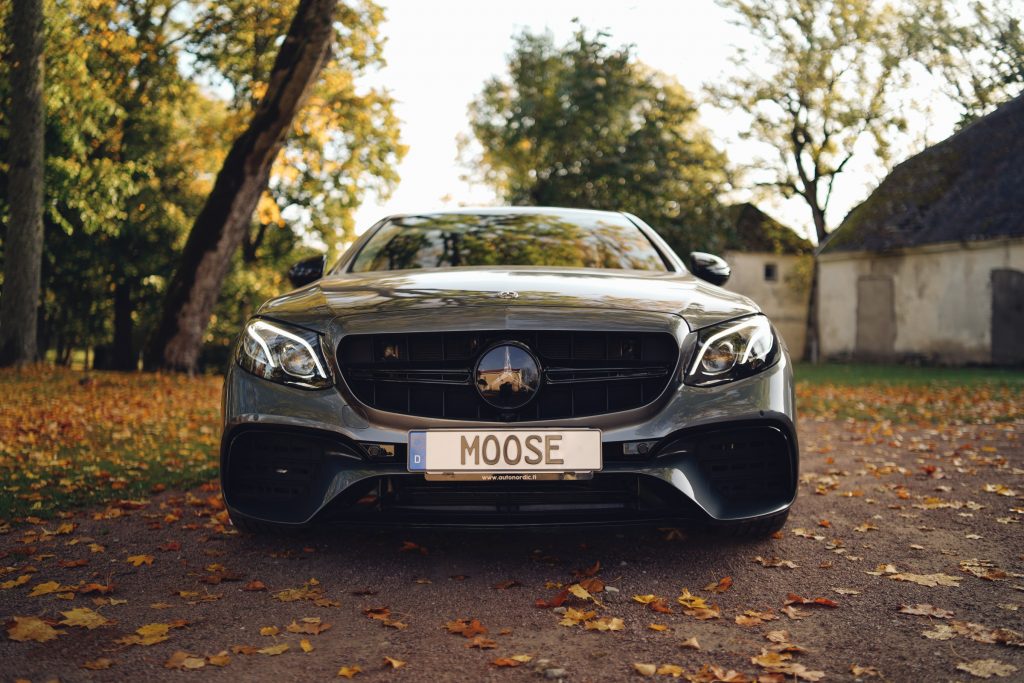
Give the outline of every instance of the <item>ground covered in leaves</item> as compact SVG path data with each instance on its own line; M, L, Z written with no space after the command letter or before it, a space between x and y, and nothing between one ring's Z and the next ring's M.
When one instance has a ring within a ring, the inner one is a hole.
M181 492L174 487L206 478L215 464L217 380L102 374L80 384L80 374L40 372L0 376L5 402L0 418L0 469L3 487L0 529L0 656L5 677L39 680L209 679L311 680L350 676L360 680L544 680L603 681L684 678L692 681L873 680L1021 680L1024 676L1024 447L1019 440L1021 392L1014 383L801 385L802 490L788 525L776 538L753 542L727 542L674 529L523 532L384 532L321 530L296 539L254 538L233 533L212 481Z

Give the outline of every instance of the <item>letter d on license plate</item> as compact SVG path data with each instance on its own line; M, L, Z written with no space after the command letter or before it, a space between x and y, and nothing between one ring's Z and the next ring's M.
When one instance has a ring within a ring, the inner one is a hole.
M409 432L408 467L410 471L436 474L481 473L531 473L546 474L569 473L590 473L600 470L602 466L601 430L587 429L532 430L455 430L414 431Z

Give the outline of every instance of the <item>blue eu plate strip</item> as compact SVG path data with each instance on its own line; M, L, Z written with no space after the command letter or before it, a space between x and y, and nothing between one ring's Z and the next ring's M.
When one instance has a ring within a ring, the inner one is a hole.
M425 457L426 453L426 433L422 431L413 431L409 433L408 464L409 471L426 471Z

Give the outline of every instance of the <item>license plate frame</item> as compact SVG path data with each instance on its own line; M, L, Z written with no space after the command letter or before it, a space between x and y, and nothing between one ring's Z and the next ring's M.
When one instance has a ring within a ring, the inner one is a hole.
M594 428L550 428L534 429L512 428L446 428L408 431L407 471L424 475L429 480L452 481L525 481L589 479L603 468L602 431Z

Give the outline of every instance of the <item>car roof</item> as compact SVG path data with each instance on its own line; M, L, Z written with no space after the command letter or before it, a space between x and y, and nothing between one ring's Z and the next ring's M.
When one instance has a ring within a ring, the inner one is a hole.
M511 215L522 214L545 215L571 217L581 217L588 216L609 218L613 217L619 220L625 219L623 212L560 207L534 206L479 206L471 207L445 208L419 212L407 212L392 214L387 218L399 218L411 216L469 215Z

